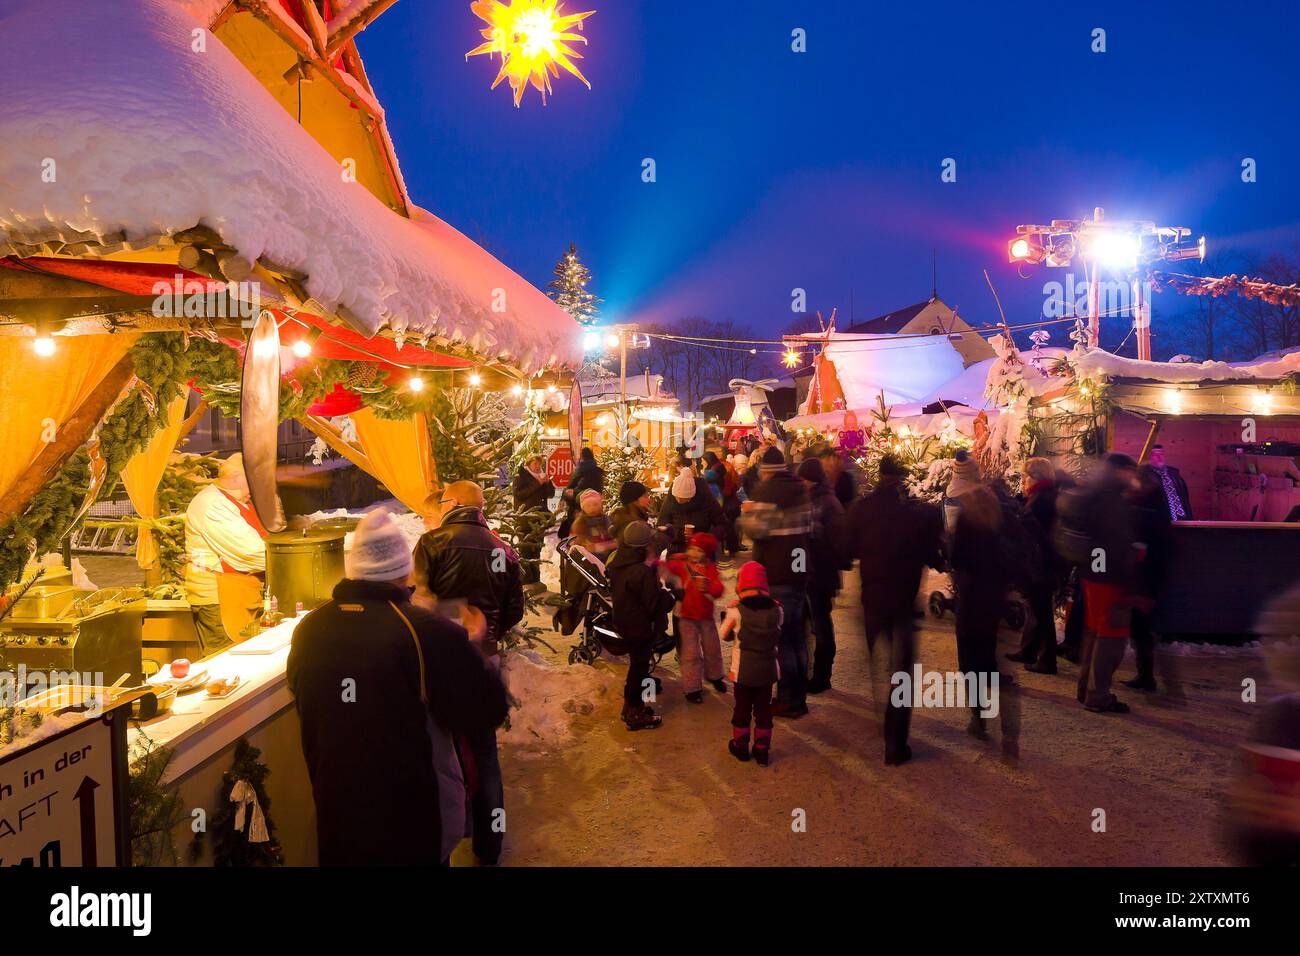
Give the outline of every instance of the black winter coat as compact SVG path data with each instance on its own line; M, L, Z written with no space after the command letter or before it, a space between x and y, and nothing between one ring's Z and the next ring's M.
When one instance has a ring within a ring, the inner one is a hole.
M811 513L810 562L808 582L809 592L835 595L841 588L841 571L848 562L842 561L836 543L839 523L844 520L844 509L834 492L824 482L812 488L810 493Z
M887 481L854 503L841 527L840 552L847 559L858 558L861 581L861 597L869 631L886 625L901 615L911 616L925 565L936 567L941 563L940 548L943 530L943 515L936 506L909 498L901 483Z
M726 520L720 505L712 495L704 478L696 480L696 494L689 502L681 503L673 495L669 494L660 510L657 520L658 527L667 527L671 547L679 551L687 546L685 531L686 524L693 524L695 532L705 532L715 535L721 541L724 534Z
M497 653L498 639L523 619L524 599L519 558L513 548L489 528L480 509L468 506L455 509L444 516L440 527L425 533L416 545L414 556L416 578L435 596L443 600L460 599L482 611L487 620L485 651L489 655Z
M662 586L656 569L645 564L646 548L632 548L620 545L607 566L607 575L610 585L615 629L621 638L635 645L642 645L650 642L666 628L666 617L675 603L673 595Z
M549 479L540 481L521 464L513 481L513 497L516 507L525 510L548 510L548 502L554 492L553 482Z
M779 586L807 588L807 569L810 562L811 528L810 499L804 481L785 469L763 480L754 488L749 509L742 514L740 521L741 528L753 541L753 558L765 567L770 588Z
M296 628L287 663L287 680L299 713L302 744L315 801L320 863L324 865L436 865L441 862L441 830L438 785L428 727L429 714L445 730L454 734L486 730L501 725L507 713L506 693L501 680L469 642L463 627L409 603L408 590L391 584L345 580L336 585L332 599L309 613ZM429 707L427 712L420 699L421 654ZM394 605L415 629L419 655L410 631ZM350 687L355 697L344 699Z

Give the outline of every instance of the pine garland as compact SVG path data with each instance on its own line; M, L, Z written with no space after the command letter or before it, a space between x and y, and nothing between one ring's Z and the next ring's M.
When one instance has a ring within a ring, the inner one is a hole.
M267 867L284 865L283 851L275 835L275 827L270 814L271 803L264 784L271 771L260 759L261 751L249 744L242 736L236 743L232 767L223 774L218 807L211 819L213 865L217 867ZM264 843L250 843L248 837L252 814L246 812L243 829L235 830L236 805L229 799L234 788L240 780L247 780L252 786L265 818L269 841ZM196 862L202 854L203 833L197 833L190 846L190 862Z
M137 723L137 737L131 748L128 790L128 808L132 861L133 866L175 865L177 861L172 831L185 818L185 810L178 788L163 786L162 781L174 756L172 748L159 747Z

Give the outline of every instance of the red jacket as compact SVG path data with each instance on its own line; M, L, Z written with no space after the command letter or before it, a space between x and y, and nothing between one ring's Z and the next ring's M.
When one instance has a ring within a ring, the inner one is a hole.
M666 563L669 570L683 582L684 590L679 616L689 620L704 620L713 618L715 599L722 596L724 590L716 564L708 560L698 565L689 562L684 554L674 554Z

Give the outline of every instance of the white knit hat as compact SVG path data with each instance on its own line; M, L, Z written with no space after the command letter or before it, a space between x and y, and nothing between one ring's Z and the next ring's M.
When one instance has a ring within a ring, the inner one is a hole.
M689 468L683 467L673 481L671 488L671 492L674 497L681 499L690 499L694 497L696 492L695 480Z
M381 508L370 512L362 519L349 537L350 545L345 554L345 571L347 578L355 580L389 581L407 576L413 571L412 552L399 527L387 510Z

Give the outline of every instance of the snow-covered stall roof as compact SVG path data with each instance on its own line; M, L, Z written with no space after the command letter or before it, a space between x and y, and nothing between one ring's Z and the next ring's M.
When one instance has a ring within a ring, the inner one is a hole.
M946 336L912 336L833 333L828 336L822 355L832 362L848 408L874 408L882 390L887 404L921 402L938 387L957 378L964 370L963 358ZM805 337L823 339L819 334Z
M1216 361L1174 363L1143 361L1121 357L1099 349L1093 348L1071 354L1071 359L1079 373L1088 377L1103 375L1112 378L1136 379L1173 384L1262 380L1276 380L1300 373L1300 348L1265 354L1249 361L1232 363Z
M968 437L974 437L974 421L983 410L987 419L991 422L1000 413L996 408L984 409L953 405L946 412L928 413L923 412L924 405L918 403L896 404L890 408L889 425L896 431L905 426L914 434L923 437L938 436L950 429ZM784 422L783 427L788 431L809 427L815 431L838 430L844 425L845 412L841 410L797 416ZM854 409L860 426L871 427L874 423L872 416L873 408Z
M489 358L501 358L530 371L552 364L578 365L582 352L576 324L542 293L449 225L419 209L411 220L390 210L358 183L346 181L338 162L315 142L220 42L209 34L204 53L191 48L204 6L172 0L118 0L109 6L74 0L8 0L0 14L0 61L5 62L6 100L0 124L0 255L25 254L46 241L89 242L142 248L195 226L206 226L247 260L265 259L306 275L304 286L313 299L367 336L386 326L406 335L433 335ZM50 71L53 63L69 64L94 82L66 82Z

